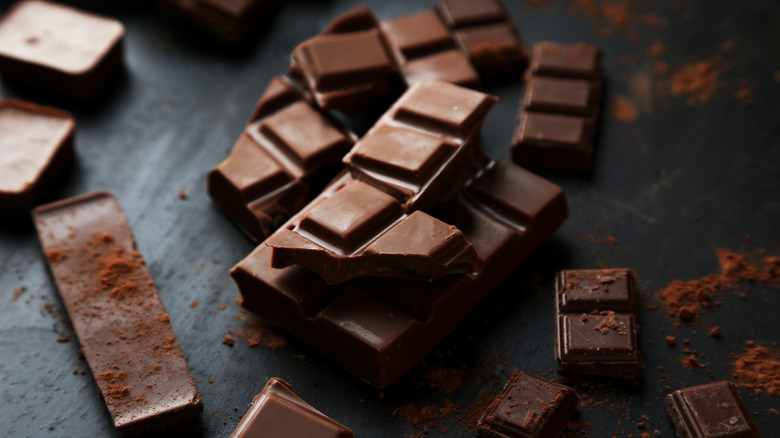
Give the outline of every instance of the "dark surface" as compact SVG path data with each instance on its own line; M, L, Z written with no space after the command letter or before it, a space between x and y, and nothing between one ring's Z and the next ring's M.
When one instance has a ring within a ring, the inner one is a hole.
M205 411L190 432L193 436L227 437L270 376L288 377L297 395L360 436L400 436L421 431L392 411L405 403L442 406L446 397L468 413L483 391L498 394L509 370L516 368L553 377L553 274L563 268L591 268L598 263L635 269L640 278L640 340L647 373L645 385L606 384L603 388L578 387L578 393L607 403L579 407L575 419L589 422L587 436L640 435L639 420L671 437L673 427L662 400L673 389L731 378L733 355L741 353L748 338L772 348L780 326L778 289L746 283L738 285L746 299L727 289L718 295L724 304L704 312L697 326L674 326L662 306L652 312L653 293L675 278L695 278L719 272L714 247L755 253L761 248L780 253L780 141L780 85L777 81L780 4L767 0L742 3L727 1L647 2L636 10L656 13L667 20L666 26L635 25L637 42L630 27L602 36L603 22L586 17L572 2L554 2L533 8L525 1L508 5L527 44L546 39L564 42L586 41L604 48L607 78L605 100L596 142L594 170L591 176L545 175L566 189L572 215L554 237L520 270L418 366L394 386L381 393L349 375L290 335L282 348L255 347L239 342L232 348L220 343L228 329L245 330L228 270L254 248L247 237L213 206L205 193L205 174L225 158L271 76L286 71L292 48L358 2L347 1L289 1L263 23L251 44L230 51L205 42L185 27L158 16L147 1L74 2L82 8L116 17L126 25L126 68L104 94L87 104L72 103L3 80L0 94L72 111L78 120L75 163L46 200L59 199L97 189L112 191L122 203L203 397ZM73 333L59 320L65 313L43 259L30 220L0 222L0 336L0 436L117 436L94 381L81 360ZM662 58L675 72L688 63L719 58L719 87L707 102L687 106L685 97L662 98L643 87L661 85L669 76L655 74L646 49L657 38L667 46ZM507 157L522 85L513 82L485 87L502 99L485 122L484 143L493 158ZM780 432L780 417L767 411L778 399L741 390L746 406L766 437ZM440 366L460 371L466 381L449 395L429 384L430 370ZM433 2L399 1L371 5L380 20L434 6ZM622 124L610 116L614 96L627 95L637 102L640 114L635 124ZM474 436L461 428L456 414L440 422L430 436ZM681 339L688 339L705 367L694 371L681 367ZM744 108L734 94L742 88L753 88L751 105ZM379 113L360 115L358 126L362 133ZM709 337L707 331L717 324L723 331L720 340ZM669 348L663 340L666 335L678 336L678 347ZM600 244L610 235L617 239L616 245ZM190 196L184 201L176 195L180 188ZM14 300L15 288L25 291Z

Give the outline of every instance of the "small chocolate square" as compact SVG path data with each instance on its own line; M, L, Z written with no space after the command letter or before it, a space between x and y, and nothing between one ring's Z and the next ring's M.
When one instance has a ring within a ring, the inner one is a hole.
M382 27L390 43L397 48L406 58L413 58L428 53L433 53L453 45L452 36L439 17L434 11L429 10L403 16L382 22Z
M758 438L762 436L756 424L750 415L734 384L727 381L722 381L681 389L667 395L665 401L670 415L674 423L677 436L681 438L695 437L700 438Z
M534 45L531 58L530 73L534 75L548 76L565 78L586 79L596 81L601 81L604 69L601 50L587 43L580 43L569 45L547 42L542 42Z
M636 285L633 271L626 269L596 269L592 270L565 270L558 273L556 280L557 302L559 311L568 313L577 312L589 312L594 309L624 312L634 312L636 304Z
M437 5L437 10L448 27L453 28L457 28L495 22L504 21L508 20L508 15L502 3L498 0L442 0Z

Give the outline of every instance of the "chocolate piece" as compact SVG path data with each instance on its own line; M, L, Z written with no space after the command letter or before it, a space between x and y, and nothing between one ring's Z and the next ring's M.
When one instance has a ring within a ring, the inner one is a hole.
M544 168L575 172L586 172L592 169L592 149L595 127L592 120L580 117L521 111L517 128L514 137L512 155L515 162L526 167L537 168Z
M569 270L558 273L556 280L556 305L557 313L555 354L559 372L566 373L598 375L628 379L643 377L644 368L638 342L638 326L635 319L636 303L636 286L633 272L626 269L600 269L596 270Z
M529 70L529 75L577 79L584 79L599 82L603 79L603 56L601 50L589 44L581 43L567 45L550 42L541 42L534 45Z
M424 80L438 80L474 89L481 89L481 84L477 73L464 55L460 52L456 50L449 50L440 53L412 60L401 67L401 72L406 82L409 86Z
M124 29L121 23L112 19L95 15L57 4L37 0L17 2L0 20L0 70L4 78L21 82L37 87L83 99L91 98L122 65L122 45Z
M243 229L249 237L258 242L264 240L271 232L305 205L309 198L310 187L333 174L329 166L337 162L354 142L354 136L334 121L316 111L290 81L283 77L277 77L272 80L250 119L250 123L235 144L229 158L210 172L207 179L207 192L214 202Z
M478 423L477 436L485 438L557 438L565 428L575 411L579 398L573 389L525 372L514 370L502 392L493 400Z
M669 414L672 418L677 436L681 438L695 437L700 438L724 438L728 437L751 438L758 438L762 436L756 424L750 415L737 389L733 383L726 381L720 381L678 390L666 396L665 400Z
M600 97L600 88L591 81L586 80L566 79L538 76L531 76L526 83L522 106L525 111L538 112L587 117L593 117L597 116Z
M507 21L509 18L506 10L499 0L444 0L437 3L437 10L447 26L453 29L467 27L496 22Z
M363 109L386 91L388 77L398 68L385 38L373 13L367 7L359 7L336 19L325 32L298 45L293 52L290 74L301 82L304 87L311 92L318 106L323 109L333 109L341 111L348 115L353 115Z
M180 19L196 29L204 31L218 40L229 43L235 43L243 41L252 31L265 12L269 10L273 3L268 0L156 0L160 11L174 18Z
M263 390L253 399L252 406L237 427L231 438L283 438L300 437L323 438L354 438L353 432L315 409L300 398L293 392L290 384L279 378L270 378Z
M18 215L28 213L45 191L60 174L73 155L73 139L76 122L69 113L53 108L38 106L17 100L3 99L0 103L0 215Z
M271 248L261 245L230 271L243 297L243 307L293 333L358 377L377 387L385 387L393 383L449 333L499 284L539 247L563 221L568 213L565 196L559 187L511 163L498 162L455 196L430 212L433 217L456 226L473 245L484 263L481 270L474 275L454 274L432 282L366 277L330 287L314 272L299 266L276 269L270 267ZM350 174L343 174L325 193L335 190L351 180ZM482 193L491 193L492 199L482 203ZM514 211L497 210L497 206L513 206ZM529 218L523 223L515 222L516 217Z
M33 216L43 250L85 356L120 436L130 436L144 433L196 417L203 411L202 402L149 271L136 247L132 232L116 199L106 192L96 192L35 208Z

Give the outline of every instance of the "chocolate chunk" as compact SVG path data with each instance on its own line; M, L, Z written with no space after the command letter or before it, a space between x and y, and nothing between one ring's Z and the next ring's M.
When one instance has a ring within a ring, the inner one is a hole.
M539 76L578 79L585 79L597 82L602 81L604 72L602 51L590 44L582 43L567 45L550 42L542 42L534 45L528 73L533 76Z
M528 79L525 89L523 99L523 110L531 112L539 112L586 117L593 117L597 116L600 97L600 89L592 81L575 79L564 79L540 76L532 76Z
M235 144L229 158L210 172L207 179L207 191L212 200L254 240L259 242L306 204L309 199L310 188L333 174L332 168L354 142L354 136L335 121L316 111L290 81L283 77L276 77L271 82L257 105L248 125Z
M540 246L563 221L568 213L565 196L560 188L523 169L506 162L500 162L492 166L479 178L430 213L432 217L456 226L473 245L484 264L475 275L453 274L431 282L365 277L330 286L316 273L297 265L277 270L270 266L271 248L261 245L230 271L242 295L245 308L293 333L358 377L377 387L385 387L393 383L449 333L498 285ZM351 180L350 174L344 174L325 191L334 190ZM547 218L544 222L532 219L525 221L529 226L515 222L512 218L536 215ZM493 200L481 203L480 192L491 191ZM515 212L497 211L496 206L514 206ZM518 185L502 184L504 176ZM473 185L482 188L472 193Z
M279 378L271 378L266 384L263 390L253 399L252 406L237 427L231 438L282 438L301 437L324 438L353 438L353 432L315 409L300 398L293 392L290 384Z
M744 438L758 438L762 436L756 424L750 415L737 389L733 383L726 381L720 381L678 390L666 396L665 400L668 411L673 421L677 436L681 438L695 437L706 438L737 437Z
M27 214L41 196L59 175L73 156L73 139L76 123L72 116L66 112L54 108L42 107L16 100L4 99L0 101L0 215L14 215Z
M93 96L121 66L124 28L118 21L80 11L69 7L42 1L34 0L16 3L0 20L0 69L4 78L78 98L87 99Z
M157 4L161 12L185 22L197 30L204 31L214 38L222 42L233 43L242 42L255 29L255 25L272 6L273 2L266 0L157 0Z
M406 82L409 86L424 80L438 80L474 89L480 89L481 85L478 74L465 56L457 50L449 50L409 61L401 67L401 72Z
M573 389L525 372L514 370L502 392L493 400L478 423L477 436L485 438L553 438L559 436L573 415L579 398Z
M33 216L43 250L85 356L120 436L138 435L196 417L204 410L201 399L148 269L136 246L132 232L116 199L108 193L96 192L35 208Z
M499 0L442 0L437 5L437 10L448 27L453 28L458 28L467 27L496 22L507 21L509 18L506 10Z
M598 269L594 270L567 270L559 272L556 277L556 282L558 311L568 313L589 312L595 309L634 313L636 309L636 293L635 274L629 269Z
M595 127L590 119L572 116L521 111L517 128L514 135L513 152L513 158L516 163L533 168L548 168L565 171L586 172L592 169L592 146Z

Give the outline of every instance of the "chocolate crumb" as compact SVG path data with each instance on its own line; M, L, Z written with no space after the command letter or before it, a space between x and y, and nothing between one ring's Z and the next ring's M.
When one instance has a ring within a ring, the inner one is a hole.
M721 336L721 331L720 327L716 326L709 331L709 336L713 337L714 338L720 338Z

